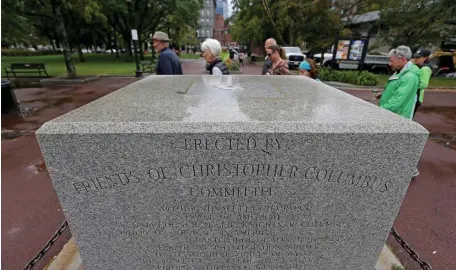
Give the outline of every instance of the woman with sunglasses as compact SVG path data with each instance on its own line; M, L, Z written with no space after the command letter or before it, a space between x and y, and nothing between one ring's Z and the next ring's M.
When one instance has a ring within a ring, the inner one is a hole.
M280 46L276 45L270 45L266 50L266 55L271 59L272 63L271 67L270 67L265 75L289 75L289 71L287 66L287 62L285 61L286 57L284 51Z
M201 46L202 53L201 55L207 62L206 69L209 71L210 75L228 75L230 74L228 69L220 56L221 50L221 44L217 40L208 38Z

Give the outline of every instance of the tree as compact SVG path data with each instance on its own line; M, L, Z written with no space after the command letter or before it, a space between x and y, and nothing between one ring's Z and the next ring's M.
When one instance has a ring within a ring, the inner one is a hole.
M16 0L3 0L1 6L1 13L2 35L1 39L3 44L7 45L26 44L31 44L40 41L40 35L36 33L36 30L31 23L28 17L24 15L23 11L24 9L24 1Z
M379 37L381 43L387 45L394 47L401 45L407 45L415 52L418 48L438 44L448 31L448 27L444 23L445 20L453 18L455 13L456 1L452 0L385 0L384 6L381 10L379 23L382 28Z
M316 50L325 49L332 45L334 39L343 29L339 13L332 6L332 0L234 0L234 6L235 14L233 20L232 32L235 39L241 42L253 41L258 45L262 44L266 38L273 37L282 45L296 45L304 41Z
M71 34L75 31L80 30L82 22L88 20L94 16L99 16L99 8L95 0L21 0L22 5L27 8L22 8L22 13L29 18L30 21L37 21L33 24L38 28L42 27L39 31L50 39L55 38L59 40L62 49L68 76L68 78L76 78L76 70L71 57L71 51L70 42L72 38ZM49 32L49 34L44 34L45 30Z
M178 45L188 36L190 32L195 34L194 29L198 26L199 16L199 12L203 5L203 0L188 0L186 1L177 1L175 5L170 13L162 22L159 26L166 30L170 38L174 44Z

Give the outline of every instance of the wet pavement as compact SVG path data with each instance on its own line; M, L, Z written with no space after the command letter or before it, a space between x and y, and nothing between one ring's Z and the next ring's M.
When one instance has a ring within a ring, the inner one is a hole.
M24 116L10 115L2 115L2 269L21 269L45 244L64 221L62 211L44 164L34 133L43 123L118 89L135 81L135 78L101 78L100 80L87 84L71 86L49 86L45 88L27 88L15 90ZM396 229L419 255L436 269L456 269L456 231L453 226L456 222L456 176L456 91L428 91L425 96L425 105L417 112L416 120L431 132L419 164L420 176L412 180L395 223ZM62 248L72 235L67 229L38 264L35 269L42 269ZM387 241L407 269L421 269L390 236ZM204 74L205 61L184 61L183 68L185 74ZM368 90L344 90L348 93L373 103L373 94ZM243 68L243 74L261 74L261 66L248 65Z
M135 81L135 78L102 78L94 83L74 86L57 86L42 88L27 88L14 90L25 117L11 114L2 116L2 179L1 183L2 197L2 260L1 269L22 269L37 253L46 243L60 226L65 219L42 158L34 133L43 123L118 89ZM46 254L38 263L34 269L42 269L61 250L63 246L72 236L68 228Z

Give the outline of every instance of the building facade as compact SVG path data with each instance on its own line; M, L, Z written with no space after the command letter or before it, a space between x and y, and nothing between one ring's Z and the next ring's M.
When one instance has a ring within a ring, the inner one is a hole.
M216 1L217 0L204 0L204 7L201 9L200 14L200 19L199 23L200 27L197 31L197 35L198 39L202 42L206 39L209 38L213 38L214 32Z
M228 47L233 44L232 38L230 33L228 33L228 26L225 26L225 21L223 16L219 14L216 14L215 17L214 35L214 39L217 39L223 47Z
M228 18L229 14L228 13L228 0L216 0L216 14L218 14L224 17L224 18Z

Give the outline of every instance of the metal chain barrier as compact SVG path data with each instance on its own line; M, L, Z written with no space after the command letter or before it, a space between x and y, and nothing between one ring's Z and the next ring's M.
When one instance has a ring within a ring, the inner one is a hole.
M425 270L432 270L432 267L426 262L420 259L419 255L411 248L397 232L394 228L391 228L391 229L390 233L393 235L396 240L405 250L410 255L412 259L419 263L422 269Z
M60 227L55 233L52 237L45 245L37 254L23 269L24 270L29 270L33 268L33 267L45 254L57 240L60 236L65 230L68 226L68 222L64 221Z

